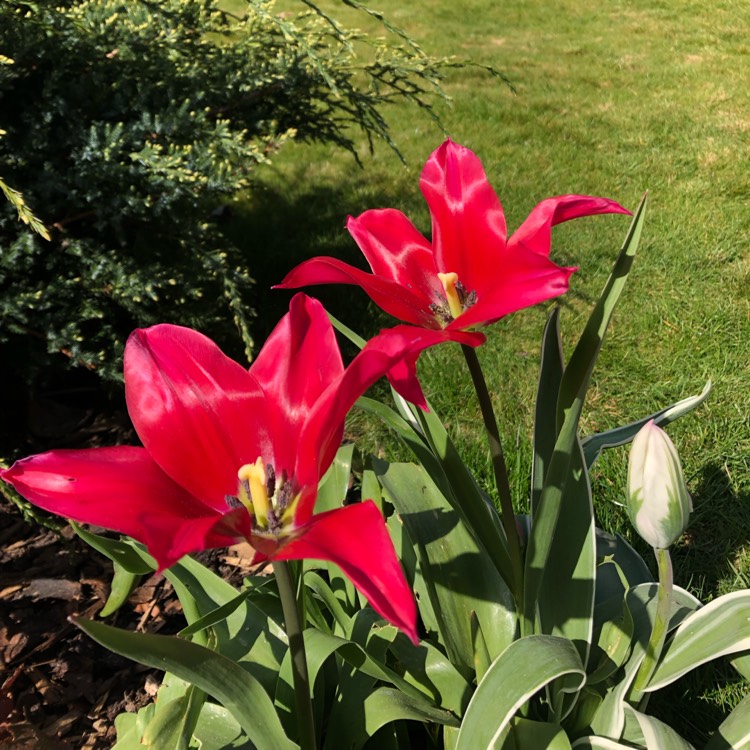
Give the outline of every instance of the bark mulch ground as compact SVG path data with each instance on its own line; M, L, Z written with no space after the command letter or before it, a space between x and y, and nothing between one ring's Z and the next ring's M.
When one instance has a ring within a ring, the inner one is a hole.
M123 711L135 712L154 698L162 675L105 650L68 622L68 617L76 613L93 619L106 602L112 573L112 563L82 542L69 526L58 532L27 523L13 505L0 499L0 750L104 750L115 743L114 718ZM106 622L131 630L174 634L185 625L180 604L169 581L157 574L145 579L122 608ZM200 560L237 584L248 571L244 550L210 552Z

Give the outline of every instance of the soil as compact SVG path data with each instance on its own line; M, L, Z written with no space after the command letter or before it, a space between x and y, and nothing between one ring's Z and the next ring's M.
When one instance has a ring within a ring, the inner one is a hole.
M68 525L57 531L26 520L20 510L0 494L0 750L105 750L116 742L114 718L123 711L135 712L154 698L163 674L125 659L98 645L68 621L72 614L94 619L107 599L113 571L111 562L87 546ZM13 422L13 436L0 429L0 455L10 455L10 446L26 455L53 448L137 443L123 403L95 402L89 389L64 387L53 392L33 393ZM105 621L125 629L171 635L185 626L180 604L169 581L155 574L143 579L126 604ZM248 573L249 549L211 550L199 559L235 585Z
M68 525L58 532L25 521L15 505L0 500L0 750L105 750L115 743L114 718L122 712L135 712L153 699L161 681L162 673L146 668L117 655L98 645L67 620L73 613L93 619L105 604L112 575L111 563L80 540ZM125 605L106 621L124 629L166 634L175 633L185 625L181 607L168 580L156 574L144 579ZM247 551L239 547L202 554L200 560L236 584L249 572Z

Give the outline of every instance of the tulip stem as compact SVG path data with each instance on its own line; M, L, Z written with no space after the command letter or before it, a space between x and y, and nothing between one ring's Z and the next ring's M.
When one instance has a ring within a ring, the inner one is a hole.
M522 600L523 567L520 542L514 512L506 464L496 418L490 395L476 351L470 346L462 344L462 348L473 382L479 403L488 439L494 474L500 501L501 519L508 545L508 551L515 580L509 583L516 596L516 600L519 604Z
M305 647L294 582L287 561L273 561L273 567L282 607L292 660L292 672L301 750L316 750L316 735Z
M653 628L644 659L640 667L634 682L635 689L639 691L646 687L654 673L665 641L671 613L671 609L673 586L673 570L668 549L654 549L657 560L659 581L657 597L657 606Z

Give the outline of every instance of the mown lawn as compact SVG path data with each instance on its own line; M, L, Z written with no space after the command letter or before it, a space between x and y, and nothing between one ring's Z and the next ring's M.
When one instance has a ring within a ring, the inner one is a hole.
M750 69L748 65L750 8L740 2L599 2L595 7L567 0L476 0L459 4L445 0L379 0L377 8L435 55L452 55L495 67L511 79L515 94L499 79L473 68L452 70L444 83L453 105L437 105L449 136L479 153L504 206L512 230L543 197L571 192L607 196L635 209L644 190L650 193L645 239L594 378L585 415L585 431L600 430L627 422L700 390L708 378L714 383L709 402L669 430L681 453L696 507L689 531L674 552L676 581L706 599L750 584L750 355ZM289 293L267 291L294 264L312 255L329 254L362 264L357 248L344 229L345 216L376 207L398 207L428 233L429 217L418 189L420 166L444 136L428 118L406 106L389 110L394 137L408 162L406 167L382 144L371 157L363 143L361 170L347 154L308 144L294 145L257 175L258 185L242 205L232 232L246 250L249 268L257 280L258 340L263 338L288 303ZM532 406L541 332L549 306L513 315L493 327L481 354L500 415L517 507L526 507ZM574 343L629 224L624 216L604 216L575 221L554 230L553 256L558 262L581 266L561 306L564 341ZM432 402L447 421L475 472L489 484L489 466L477 408L458 352L446 346L422 356L420 371ZM716 688L714 668L679 684L656 707L688 736L699 741L746 689L738 684ZM620 450L605 455L595 467L594 490L600 525L631 535L622 510L626 453ZM365 335L393 322L367 303L364 294L353 288L319 287L311 290L349 325ZM370 450L399 450L383 430L355 415L350 429ZM330 1L323 5L348 22L358 16Z

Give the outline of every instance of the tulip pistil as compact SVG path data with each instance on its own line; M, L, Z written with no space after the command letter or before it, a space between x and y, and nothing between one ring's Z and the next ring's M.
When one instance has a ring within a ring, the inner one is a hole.
M292 483L283 471L277 477L273 464L265 464L261 456L252 464L244 464L238 471L239 488L237 496L228 496L227 501L230 506L237 507L241 504L246 508L252 517L254 530L277 535L292 524L297 498L293 497Z
M445 326L458 317L476 302L477 296L475 291L468 292L459 279L457 272L437 273L445 292L445 298L441 302L430 305L430 310L440 321Z

